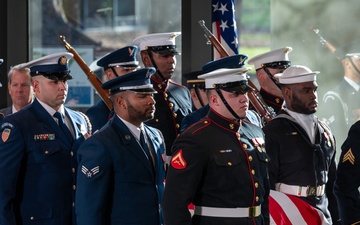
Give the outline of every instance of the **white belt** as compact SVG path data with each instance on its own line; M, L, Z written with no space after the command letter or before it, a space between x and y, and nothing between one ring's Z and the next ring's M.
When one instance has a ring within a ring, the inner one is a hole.
M201 216L218 217L239 218L244 217L256 217L260 215L261 213L261 205L257 206L240 208L223 208L211 207L199 206L195 206L194 210L194 214L197 215Z
M282 183L276 183L275 186L276 191L282 192L283 193L297 196L301 197L316 196L320 196L324 195L325 191L325 184L314 187L309 186L305 186L289 185Z

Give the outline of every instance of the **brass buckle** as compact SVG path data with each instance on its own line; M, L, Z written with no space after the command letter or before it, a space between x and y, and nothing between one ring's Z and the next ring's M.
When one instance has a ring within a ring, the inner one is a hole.
M259 214L260 212L260 207L258 206L251 206L253 207L249 207L249 216L250 218L254 217L258 217L257 216L261 214Z
M317 190L317 188L315 187L308 186L307 195L308 196L316 196Z

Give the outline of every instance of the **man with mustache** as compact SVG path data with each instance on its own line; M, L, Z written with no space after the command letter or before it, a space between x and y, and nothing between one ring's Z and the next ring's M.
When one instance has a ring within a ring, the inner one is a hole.
M331 132L329 127L318 119L315 114L317 110L317 90L316 75L320 72L314 72L304 66L295 66L288 67L283 73L275 75L279 82L286 107L279 112L277 116L266 125L263 128L265 135L266 150L271 160L269 164L270 187L274 190L290 195L296 196L323 212L330 224L335 223L338 219L337 205L333 191L333 187L336 175L335 152L335 148L334 137Z
M163 132L167 150L167 155L171 156L171 147L173 142L180 132L180 127L182 119L192 111L192 104L189 90L185 87L175 82L171 79L174 73L176 64L176 55L180 55L176 48L175 42L175 38L180 35L180 32L173 32L171 33L159 33L143 35L133 40L133 44L138 45L140 52L142 61L145 67L154 67L156 70L155 74L151 77L151 81L154 86L154 88L157 92L154 96L156 103L156 110L154 118L146 122L147 125L157 128Z
M77 225L131 224L144 225L163 225L161 202L164 185L165 170L163 160L165 152L164 141L161 132L157 129L147 126L144 122L154 117L155 110L154 89L150 81L151 75L155 72L155 68L144 68L124 75L102 84L102 89L109 89L115 113L112 120L85 142L79 149L79 172L77 180L76 205Z
M68 87L67 80L72 79L67 61L73 57L72 53L62 52L38 58L23 65L31 70L32 83L36 97L32 104L20 111L3 118L0 127L1 137L0 148L0 223L8 225L50 224L63 225L75 225L74 207L76 184L77 162L76 157L78 148L88 135L87 123L81 114L64 106L67 95Z

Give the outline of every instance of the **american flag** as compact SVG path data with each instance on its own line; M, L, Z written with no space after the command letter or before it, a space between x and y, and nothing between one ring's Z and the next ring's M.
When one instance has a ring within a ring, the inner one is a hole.
M238 39L237 28L235 18L234 0L212 0L212 30L214 35L222 45L229 55L233 55L238 54ZM219 59L220 55L214 49L214 59Z

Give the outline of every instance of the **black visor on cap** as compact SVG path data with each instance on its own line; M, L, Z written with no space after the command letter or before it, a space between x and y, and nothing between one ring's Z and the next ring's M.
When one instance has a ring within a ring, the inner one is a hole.
M254 89L248 85L248 81L242 80L243 81L230 82L222 84L215 84L215 89L219 89L223 90L227 92L238 94L244 94L250 91L253 91Z
M266 63L262 64L262 67L264 67L276 69L285 69L291 66L291 62L289 61L278 61L274 62Z
M47 79L56 80L69 80L74 78L70 75L70 70L66 70L68 71L52 72L47 72L35 71L30 73L31 76L34 76L41 75L47 78Z
M163 46L148 46L147 49L159 54L166 55L180 55L180 54L176 49L176 45L165 45Z

